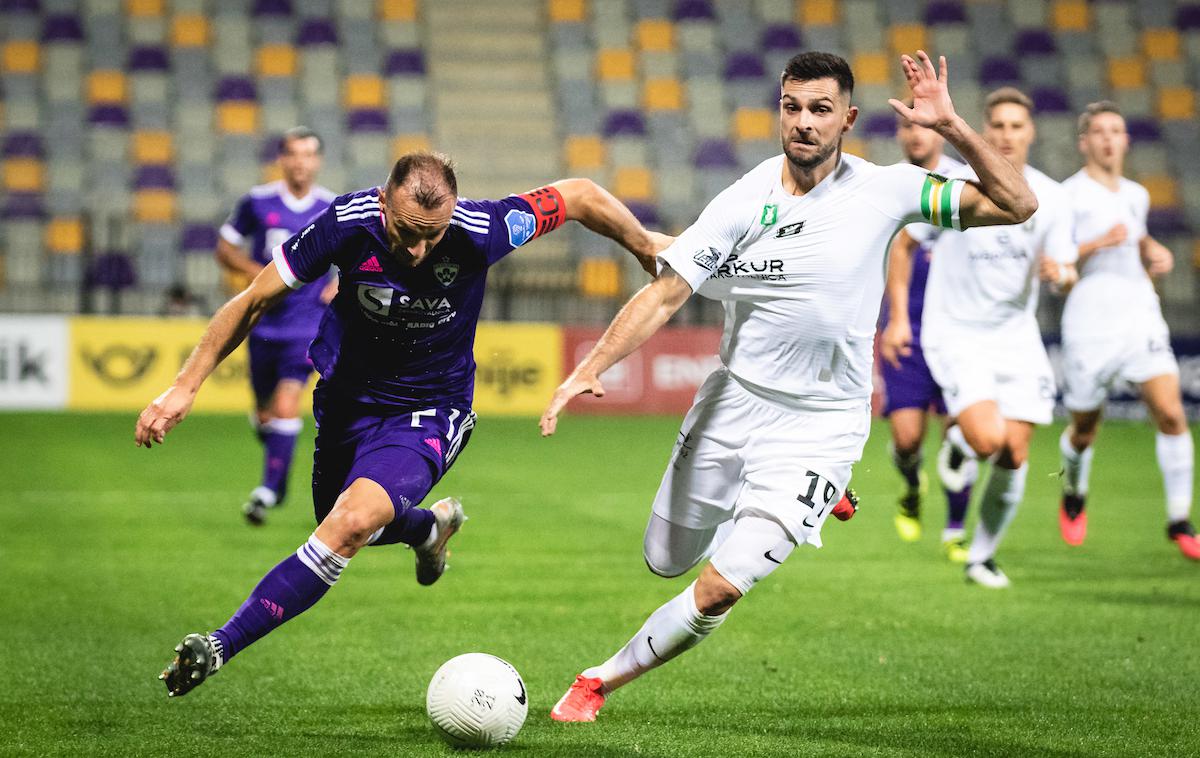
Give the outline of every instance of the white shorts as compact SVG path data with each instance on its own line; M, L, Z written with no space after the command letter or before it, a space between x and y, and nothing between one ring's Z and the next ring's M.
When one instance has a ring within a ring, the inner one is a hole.
M996 401L1002 418L1046 425L1052 420L1056 391L1052 368L1039 334L1034 330L999 330L992 332L967 329L942 332L936 335L922 334L922 347L932 375L942 391L949 415L953 418L970 406L983 401Z
M870 428L870 403L848 409L804 410L788 407L750 391L721 367L705 380L684 420L668 466L654 500L653 513L673 524L693 529L708 529L743 515L755 515L777 521L797 544L808 543L820 547L820 528L848 484L853 464L860 459Z
M1117 380L1138 384L1161 375L1178 374L1178 365L1171 348L1168 328L1161 315L1155 314L1156 318L1147 318L1137 321L1135 326L1117 334L1072 336L1069 332L1064 334L1063 348L1064 404L1071 411L1091 411L1099 409L1107 398L1108 391Z

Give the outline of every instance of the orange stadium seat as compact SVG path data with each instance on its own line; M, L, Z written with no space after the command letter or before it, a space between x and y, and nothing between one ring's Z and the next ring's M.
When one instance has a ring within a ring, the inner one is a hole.
M673 24L667 19L645 19L637 23L634 36L638 48L644 51L669 51L674 49L675 45Z
M1127 58L1113 58L1108 60L1108 79L1113 88L1119 90L1135 89L1145 87L1147 82L1146 65L1144 58L1134 56Z
M1057 0L1052 7L1051 20L1053 28L1060 31L1087 31L1090 27L1091 22L1090 9L1086 0Z
M134 193L133 200L133 215L138 222L145 223L170 223L175 220L176 198L174 191L159 189L152 190L141 190Z
M180 14L173 17L171 25L170 38L172 46L181 48L202 47L208 46L210 37L210 29L208 20L205 16L198 14Z
M797 0L797 18L801 26L831 26L838 23L839 14L837 0Z
M778 136L777 114L772 110L752 108L740 108L734 114L734 131L735 139L740 141L772 139Z
M427 151L431 150L431 143L427 135L423 134L414 133L399 135L392 140L392 156L394 160L412 152Z
M1139 181L1148 191L1152 208L1174 208L1179 206L1180 195L1178 183L1173 177L1165 175L1139 177Z
M84 234L83 225L80 219L76 217L58 217L51 220L47 225L45 231L45 244L50 253L61 254L76 254L82 251L84 243Z
M279 181L283 179L282 169L278 163L274 161L263 165L260 174L260 181L265 184Z
M672 78L646 80L643 91L643 107L649 111L672 111L681 109L683 105L683 85L679 80Z
M45 187L45 166L40 160L33 158L15 158L4 161L3 167L3 186L5 190L12 192L42 192Z
M382 108L385 104L384 83L379 76L368 74L356 74L347 77L343 82L343 103L346 108L351 109Z
M1159 117L1165 120L1187 120L1195 117L1195 93L1190 87L1168 87L1160 90L1158 94L1158 111Z
M1200 269L1200 240L1196 240L1193 246L1193 264L1195 268Z
M589 135L575 135L566 137L564 152L567 166L571 171L586 170L596 170L604 167L606 159L606 153L605 144L600 137Z
M257 103L245 101L228 101L218 105L217 118L218 129L222 132L232 134L254 134L258 131L259 111Z
M418 13L418 0L379 0L377 8L379 18L386 21L416 21Z
M268 44L262 46L256 51L255 62L256 70L259 76L269 77L273 76L284 77L294 76L296 72L297 53L294 47L288 44Z
M2 62L2 70L7 73L33 73L39 71L40 59L40 49L37 42L29 40L14 40L4 44L0 62Z
M654 196L654 189L653 176L649 168L626 166L617 169L614 174L613 191L616 196L628 200L652 200Z
M581 22L587 19L587 8L585 0L547 0L548 16L552 22Z
M865 84L887 84L889 80L891 57L883 53L861 53L853 57L853 69L856 83Z
M127 100L128 94L127 82L124 73L116 70L96 70L91 73L87 80L86 90L88 103L93 105L101 103L123 103Z
M579 263L578 275L580 293L587 297L604 298L610 298L618 296L621 291L621 270L616 261L608 258L586 258Z
M1175 29L1146 29L1142 35L1142 47L1148 58L1152 60L1177 60L1180 56L1180 35Z
M867 158L868 154L866 143L857 137L847 136L843 137L842 146L843 152L860 157Z
M597 70L598 78L602 81L632 81L635 77L635 59L632 51L624 49L605 49L599 51L597 58Z
M127 15L133 17L161 17L164 12L165 0L126 0L125 5Z
M890 46L893 53L914 55L917 50L924 50L929 51L928 40L925 27L920 24L897 24L890 28L888 34ZM931 54L936 56L936 51L931 51Z
M134 161L139 164L168 164L173 160L174 152L171 132L165 131L139 131L134 133L132 143Z

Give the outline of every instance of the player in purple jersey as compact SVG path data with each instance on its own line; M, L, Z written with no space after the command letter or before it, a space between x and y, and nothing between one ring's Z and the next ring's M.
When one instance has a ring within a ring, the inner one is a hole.
M892 436L889 446L893 462L906 484L893 522L902 541L915 542L921 538L920 508L927 483L923 469L923 445L930 411L945 421L946 408L940 391L925 361L920 342L921 317L932 246L939 229L926 224L910 224L897 234L890 247L887 292L881 313L880 352L885 399L884 415L890 421ZM974 478L974 461L958 461L963 475L961 484L943 479L942 484L948 503L947 521L941 537L944 555L954 563L965 563L967 553L964 524ZM939 134L898 116L896 138L908 162L943 175L962 164L944 155L944 140ZM947 464L939 458L939 470Z
M338 292L324 314L310 354L320 377L313 399L318 428L313 470L313 507L319 524L305 544L268 572L229 621L210 635L190 634L176 647L177 657L162 674L170 695L184 695L250 644L318 602L356 553L366 545L401 542L415 548L418 583L430 585L444 572L447 543L465 520L461 504L449 497L424 510L417 507L465 447L476 419L471 409L475 369L473 345L488 268L516 248L572 219L620 243L652 271L655 253L671 239L645 230L625 206L588 179L570 179L501 200L472 201L458 198L454 169L444 156L418 152L397 160L384 186L343 195L299 233L272 249L273 263L218 311L173 385L141 412L134 441L149 448L185 417L203 380L246 336L255 322L290 290L319 279L334 265L339 271Z
M248 342L251 382L255 397L254 426L264 450L262 481L251 493L242 510L251 524L262 525L266 509L283 504L296 440L302 426L299 410L301 395L312 370L307 353L325 306L336 290L336 283L324 275L304 286L265 312L251 331ZM301 125L285 132L280 139L278 160L284 179L256 187L241 198L221 229L215 256L222 267L233 275L252 279L271 263L271 250L305 227L309 220L329 208L334 193L314 183L321 164L322 144L318 134Z

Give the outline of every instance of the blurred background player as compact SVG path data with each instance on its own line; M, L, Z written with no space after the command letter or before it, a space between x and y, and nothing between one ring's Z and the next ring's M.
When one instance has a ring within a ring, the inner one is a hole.
M850 104L855 79L847 62L834 54L808 52L792 57L781 75L779 125L783 154L768 158L719 194L660 257L660 276L626 303L595 347L557 389L540 423L543 435L552 434L565 403L581 393L604 394L598 377L657 332L694 292L723 302L727 316L719 367L706 379L685 419L653 505L643 544L647 567L662 577L678 577L709 557L697 580L652 613L632 638L607 661L582 671L551 712L552 719L571 722L593 721L609 693L700 643L726 619L728 610L802 544L820 545L821 525L836 508L869 434L874 329L882 302L887 242L901 225L922 219L946 228L1027 220L1037 204L1020 174L955 113L946 85L946 61L937 72L925 52L901 57L914 105L889 100L896 112L920 124L937 128L978 171L979 181L949 181L908 164L879 166L841 151L843 137L853 127L859 108Z
M885 399L883 414L890 422L892 438L889 445L892 461L904 480L905 492L900 498L893 522L902 541L915 542L921 537L920 511L928 480L923 471L923 444L927 427L927 415L931 409L944 420L945 407L941 392L929 371L920 344L921 316L932 244L940 230L931 224L909 224L893 241L890 249L887 295L884 301L880 342ZM946 177L963 164L943 154L944 138L934 130L917 125L897 114L896 139L909 163ZM969 483L955 492L945 488L948 505L947 523L942 535L943 551L952 562L963 563L967 553L963 525L971 491ZM900 268L906 269L906 276L899 273Z
M1036 319L1038 278L1066 287L1073 281L1076 249L1072 239L1070 204L1059 184L1026 163L1035 135L1031 100L1019 90L1005 86L986 97L984 137L1023 174L1038 198L1038 211L1024 224L942 233L934 246L923 314L923 339L926 358L934 377L943 390L948 410L956 424L947 432L948 467L939 467L952 490L970 457L990 458L993 464L979 505L980 515L967 556L966 580L992 588L1008 587L1010 581L992 560L1002 537L1024 495L1029 445L1035 425L1051 423L1055 396L1055 382ZM956 177L971 177L969 167L955 173Z
M272 248L272 260L245 290L220 308L173 384L140 414L134 441L147 447L163 439L186 416L203 381L245 337L255 322L294 289L322 280L334 264L340 271L339 291L328 307L310 351L321 378L313 395L318 428L312 478L316 530L300 548L268 572L233 616L212 634L188 634L175 648L177 656L161 674L171 697L186 694L246 647L321 600L353 557L364 546L402 543L414 547L418 583L432 585L444 572L447 543L466 519L460 503L448 497L427 508L417 507L465 448L475 423L473 346L489 268L513 250L573 219L616 241L650 267L662 238L647 231L624 205L588 179L572 179L493 202L458 199L456 175L447 157L415 152L396 161L384 186L344 194L302 231Z
M264 312L248 338L250 377L255 397L254 426L265 455L261 483L253 489L242 510L250 523L261 526L267 509L283 504L296 440L302 428L300 413L301 394L312 369L307 350L315 335L326 303L336 289L336 280L324 275L308 284ZM271 263L271 251L306 226L309 220L327 209L335 196L330 190L315 184L322 157L322 142L316 133L301 125L284 132L279 143L278 163L283 179L253 188L241 198L220 230L215 254L220 265L237 279L250 281Z
M1069 294L1062 319L1065 404L1073 418L1060 440L1064 474L1059 526L1064 540L1074 546L1084 542L1087 517L1085 506L1094 443L1108 389L1120 378L1138 386L1157 429L1156 452L1166 494L1167 535L1187 558L1200 561L1200 546L1189 518L1192 499L1194 452L1181 397L1178 367L1170 345L1168 329L1151 278L1170 273L1174 261L1171 252L1148 234L1146 223L1150 201L1145 187L1122 176L1129 142L1124 119L1115 103L1104 101L1090 104L1078 119L1079 145L1085 167L1062 183L1074 202L1074 229L1078 247L1080 280Z

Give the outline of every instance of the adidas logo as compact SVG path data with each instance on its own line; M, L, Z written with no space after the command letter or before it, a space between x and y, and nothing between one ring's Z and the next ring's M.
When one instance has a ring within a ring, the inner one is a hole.
M378 261L376 256L372 256L359 267L359 271L379 273L383 271L382 267Z

